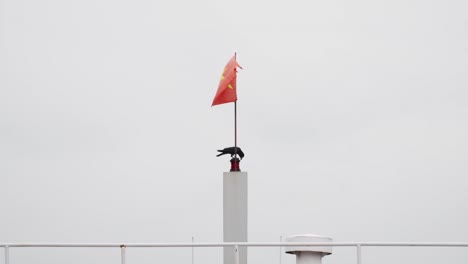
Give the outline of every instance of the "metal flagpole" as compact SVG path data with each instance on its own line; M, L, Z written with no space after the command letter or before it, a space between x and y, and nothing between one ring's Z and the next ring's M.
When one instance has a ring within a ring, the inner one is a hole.
M234 118L235 124L234 123L235 130L235 134L234 132L235 138L235 153L234 158L237 158L237 101L235 101L234 104Z
M234 103L234 120L235 124L234 125L235 131L234 136L235 134L235 145L234 158L237 158L237 98L236 101ZM236 68L233 70L237 71L237 54L235 51L235 57L234 55L236 62ZM237 87L236 88L237 90ZM237 94L237 91L236 92Z

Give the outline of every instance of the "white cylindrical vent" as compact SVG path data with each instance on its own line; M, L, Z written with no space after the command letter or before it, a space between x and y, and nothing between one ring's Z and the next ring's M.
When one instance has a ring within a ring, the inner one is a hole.
M296 255L296 263L299 264L321 264L322 260L323 253L317 252L310 252L305 251L301 252L297 252Z

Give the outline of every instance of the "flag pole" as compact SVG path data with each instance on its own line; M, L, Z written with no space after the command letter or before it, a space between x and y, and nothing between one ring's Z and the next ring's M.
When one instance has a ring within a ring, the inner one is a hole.
M235 130L234 134L235 138L235 151L234 158L237 158L237 98L236 101L234 103L234 126ZM237 52L236 51L234 57L235 59L237 64ZM237 65L236 66L235 71L237 71Z
M234 104L234 124L235 122L234 126L235 130L234 136L235 134L235 153L234 158L237 158L237 101L235 101Z

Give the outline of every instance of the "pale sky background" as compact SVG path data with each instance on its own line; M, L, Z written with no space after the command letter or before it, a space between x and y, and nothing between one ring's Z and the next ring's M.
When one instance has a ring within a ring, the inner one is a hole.
M193 235L198 242L222 242L222 172L229 169L229 158L216 158L216 149L233 146L233 104L210 107L222 69L235 51L244 70L238 74L239 144L247 155L240 167L249 173L249 240L275 242L282 235L312 233L331 237L336 241L468 241L468 1L435 0L277 1L198 1L98 0L66 1L0 0L0 242L58 243L189 242ZM119 249L11 249L11 263L119 263ZM468 249L419 249L364 249L363 263L467 263ZM190 249L130 249L127 263L190 263ZM278 263L279 251L274 249L250 249L250 263ZM196 263L221 263L221 249L201 249L196 251ZM355 263L354 249L336 249L336 253L324 260L330 264ZM293 264L295 259L284 256L283 264Z

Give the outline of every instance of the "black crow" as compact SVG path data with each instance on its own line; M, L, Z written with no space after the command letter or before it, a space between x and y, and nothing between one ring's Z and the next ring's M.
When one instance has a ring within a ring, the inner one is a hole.
M222 152L217 155L217 157L218 157L222 155L229 154L232 156L230 157L234 157L235 153L235 151L236 147L227 147L229 148L225 148L222 150L218 150L218 152ZM240 157L242 159L244 157L244 153L242 151L238 146L237 148L237 153Z

